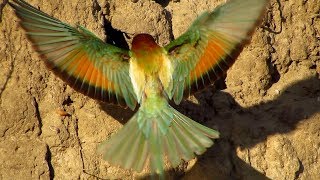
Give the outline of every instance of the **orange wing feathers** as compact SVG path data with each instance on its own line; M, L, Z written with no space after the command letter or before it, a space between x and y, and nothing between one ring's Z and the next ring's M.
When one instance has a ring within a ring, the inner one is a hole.
M196 80L212 69L216 66L220 66L219 65L223 59L226 54L226 49L229 47L225 44L226 43L220 39L222 38L218 38L212 37L214 38L210 38L209 42L205 48L203 53L195 67L190 73L191 81L192 82Z

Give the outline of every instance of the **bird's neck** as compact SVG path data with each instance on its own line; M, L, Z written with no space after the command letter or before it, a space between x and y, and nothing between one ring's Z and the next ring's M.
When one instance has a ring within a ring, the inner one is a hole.
M162 48L156 43L151 35L145 34L139 34L133 38L132 45L132 49L131 49L136 62L138 66L144 70L146 72L152 73L157 72L160 67L161 62L163 57L162 56Z

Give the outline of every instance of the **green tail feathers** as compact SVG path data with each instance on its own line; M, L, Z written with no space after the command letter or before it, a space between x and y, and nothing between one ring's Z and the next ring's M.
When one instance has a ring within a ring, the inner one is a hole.
M98 152L103 155L103 158L113 165L118 165L127 169L131 169L140 172L148 163L153 173L163 174L164 164L164 159L167 158L173 168L179 165L182 159L187 161L195 157L195 153L199 155L205 152L208 147L212 146L213 142L210 138L219 138L219 132L206 127L194 121L180 113L166 103L161 106L157 106L157 108L153 108L147 105L142 105L139 110L120 131L109 139L103 142L98 148Z

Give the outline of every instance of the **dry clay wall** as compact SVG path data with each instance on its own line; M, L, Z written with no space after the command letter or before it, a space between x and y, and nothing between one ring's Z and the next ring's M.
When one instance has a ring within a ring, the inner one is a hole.
M225 82L221 81L218 88L212 87L187 99L178 107L180 111L193 119L221 132L221 138L203 155L189 162L185 162L175 169L168 169L168 178L197 179L266 179L320 179L320 82L319 78L320 64L320 0L271 0L262 25L258 27L250 45L246 47L234 65L228 72ZM113 105L102 104L76 92L46 69L44 64L32 49L23 32L17 25L17 19L9 6L5 6L7 0L0 0L1 23L0 28L0 179L94 179L98 177L106 179L131 179L137 177L148 177L146 171L138 173L111 166L95 153L96 146L117 131L131 117L132 112ZM147 32L154 36L159 44L164 45L174 37L178 37L202 11L212 9L225 0L182 0L178 1L118 0L30 0L29 2L49 14L71 24L80 24L95 32L100 38L106 39L104 25L109 20L113 27L127 33L130 37L135 33ZM70 115L64 116L63 110Z

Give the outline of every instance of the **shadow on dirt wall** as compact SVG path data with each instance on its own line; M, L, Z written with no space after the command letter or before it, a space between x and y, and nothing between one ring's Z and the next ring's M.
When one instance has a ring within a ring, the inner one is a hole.
M236 151L237 147L243 149L252 147L261 142L265 142L268 136L275 134L284 134L294 130L299 122L302 121L320 111L319 101L320 93L320 80L314 77L295 83L286 89L280 90L282 92L276 100L263 103L248 108L244 108L237 104L231 95L222 91L215 91L212 87L195 95L199 103L196 104L190 101L184 101L178 106L173 106L178 110L189 117L209 127L220 130L221 138L215 141L215 145L208 149L208 151L201 156L195 166L186 175L194 173L192 171L200 168L209 172L206 178L210 179L212 178L227 179L231 178L241 179L244 173L255 179L267 179L264 175L256 170L237 156ZM117 106L111 105L100 104L102 109L108 114L123 124L128 121L134 113L129 109L123 109ZM185 174L177 169L174 169L167 173L172 177L177 178L182 178ZM304 107L297 103L301 100L305 101ZM143 177L147 179L151 177Z

